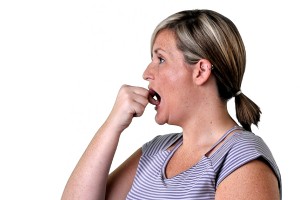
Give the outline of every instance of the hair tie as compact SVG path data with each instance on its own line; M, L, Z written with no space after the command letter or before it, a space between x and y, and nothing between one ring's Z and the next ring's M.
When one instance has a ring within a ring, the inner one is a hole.
M242 93L242 91L240 89L234 96L236 97Z

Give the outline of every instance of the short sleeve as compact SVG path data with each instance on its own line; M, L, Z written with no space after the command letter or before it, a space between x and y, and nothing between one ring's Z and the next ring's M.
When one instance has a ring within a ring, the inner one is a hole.
M242 133L236 137L234 143L230 149L225 156L222 166L218 174L217 179L217 186L229 175L237 169L249 162L258 159L263 159L271 168L274 172L277 177L280 191L281 191L281 177L279 169L276 163L270 150L263 140L258 136L254 135L253 133L245 134Z

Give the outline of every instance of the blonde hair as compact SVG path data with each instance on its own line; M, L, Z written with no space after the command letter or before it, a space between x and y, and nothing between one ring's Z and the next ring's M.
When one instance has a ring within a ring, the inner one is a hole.
M177 46L180 51L182 51L186 62L192 64L196 63L201 59L205 58L211 62L213 66L212 72L216 78L220 98L226 101L235 96L236 112L237 118L240 124L247 130L251 131L251 124L258 125L261 112L259 107L245 95L243 93L239 93L246 65L246 53L244 44L238 30L232 21L224 16L212 10L186 10L174 14L168 17L157 26L152 35L151 42L151 53L154 42L157 35L161 30L168 29L174 32L177 42Z

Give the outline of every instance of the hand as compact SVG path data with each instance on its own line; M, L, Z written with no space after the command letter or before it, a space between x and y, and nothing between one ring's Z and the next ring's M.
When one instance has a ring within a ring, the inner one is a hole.
M126 128L129 126L132 121L133 117L140 117L144 112L145 108L149 102L148 97L149 99L149 91L145 88L126 85L123 85L120 89L116 99L115 103L111 112L109 116L108 120L115 128L121 132Z

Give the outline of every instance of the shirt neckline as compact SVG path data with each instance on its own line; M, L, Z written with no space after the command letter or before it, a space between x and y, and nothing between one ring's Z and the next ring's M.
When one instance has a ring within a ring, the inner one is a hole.
M187 171L188 171L198 165L203 159L203 157L208 158L206 155L207 155L207 153L211 151L220 143L231 133L236 130L243 130L243 128L239 126L235 125L227 131L225 133L207 152L201 157L197 163L186 170L181 172L178 174L170 178L167 178L166 175L166 167L169 161L176 151L183 143L183 135L181 132L180 138L176 141L174 142L177 143L173 149L169 151L167 149L168 153L169 153L164 162L161 171L163 181L164 180L170 180L174 178L179 176ZM214 151L209 157L214 155L218 150ZM172 146L174 143L171 144Z

